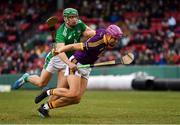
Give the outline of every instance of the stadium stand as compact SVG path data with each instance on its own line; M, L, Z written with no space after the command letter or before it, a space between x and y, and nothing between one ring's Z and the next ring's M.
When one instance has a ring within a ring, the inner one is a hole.
M119 57L126 51L133 51L137 57L133 65L179 65L180 61L180 12L180 3L176 0L160 0L156 1L138 0L140 1L135 0L131 1L127 0L106 1L100 0L93 1L90 0L76 1L76 3L72 0L66 0L64 3L64 8L69 7L73 7L79 10L81 18L83 21L93 28L98 28L105 27L111 23L119 25L127 36L123 38L119 44L114 50L110 50L103 54L106 55L97 61L105 61L114 59ZM50 0L38 0L40 1L33 0L29 1L11 0L0 0L0 25L1 23L0 32L0 74L12 74L28 72L38 72L42 69L45 56L50 49L52 39L48 32L48 26L43 22L50 16L57 15L59 19L56 29L63 21L62 14L62 10L58 10L55 8L57 0L48 1Z

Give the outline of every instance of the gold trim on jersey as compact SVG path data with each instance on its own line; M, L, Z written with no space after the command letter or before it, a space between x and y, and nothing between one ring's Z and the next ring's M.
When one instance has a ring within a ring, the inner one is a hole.
M96 42L91 42L93 43L89 42L88 43L88 47L95 47L99 45L104 43L102 38L101 40L99 40Z
M82 52L84 50L83 43L82 42L80 44Z

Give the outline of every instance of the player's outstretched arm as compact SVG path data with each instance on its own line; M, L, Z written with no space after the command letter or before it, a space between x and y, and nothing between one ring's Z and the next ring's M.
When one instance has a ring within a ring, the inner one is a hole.
M70 51L79 50L83 50L83 46L82 43L77 43L73 44L70 44L62 47L56 50L55 53L59 54L60 53Z

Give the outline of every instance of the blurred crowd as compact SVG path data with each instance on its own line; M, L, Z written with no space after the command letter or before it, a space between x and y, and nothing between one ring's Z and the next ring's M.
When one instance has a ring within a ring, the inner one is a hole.
M6 74L11 73L9 74L22 73L27 71L30 72L39 72L40 68L41 70L43 66L44 57L49 49L49 42L47 38L40 39L41 36L40 36L38 31L37 30L38 25L47 18L47 15L51 15L53 11L56 11L51 8L57 4L52 1L48 0L23 0L25 1L19 0L1 0L0 3L0 26L1 24L0 31L0 74Z
M122 29L125 35L120 41L118 45L112 50L105 52L103 57L97 61L106 61L121 57L125 52L133 51L136 57L134 64L137 65L176 65L180 64L180 12L180 2L177 0L158 0L154 1L140 0L111 0L107 1L101 0L77 0L76 3L72 0L66 0L64 3L64 8L69 7L73 7L79 10L80 17L86 24L95 29L105 27L113 23L119 25ZM57 15L59 19L59 23L57 27L63 22L62 14L62 10L56 10L56 0L24 0L23 2L20 0L0 0L0 25L1 23L0 32L0 74L12 73L11 74L28 72L37 73L42 69L45 57L47 53L51 48L52 39L48 31L48 26L43 22L50 16Z
M74 7L79 7L80 13L86 20L89 18L95 18L99 20L95 25L88 21L93 27L98 28L107 26L110 23L114 23L120 26L124 32L126 36L121 41L114 51L108 51L105 55L100 61L110 60L121 56L125 52L132 51L135 53L136 57L134 64L141 65L178 65L180 62L180 11L179 6L180 8L180 2L177 0L158 0L154 1L140 0L135 0L131 1L127 0L115 0L117 1L109 0L110 1L97 0L93 2L89 0L85 0L83 1L79 1L78 5ZM69 6L74 6L70 0L68 7Z

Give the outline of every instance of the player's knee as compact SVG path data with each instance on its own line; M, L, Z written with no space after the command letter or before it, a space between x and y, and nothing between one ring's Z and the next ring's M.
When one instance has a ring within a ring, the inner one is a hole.
M72 93L71 97L72 101L71 99L72 104L76 104L80 103L81 97L79 92L75 92L77 93Z
M73 92L70 92L70 97L74 99L78 98L80 93L77 91Z
M81 97L77 96L79 97L77 97L73 99L73 104L79 104L81 100Z

